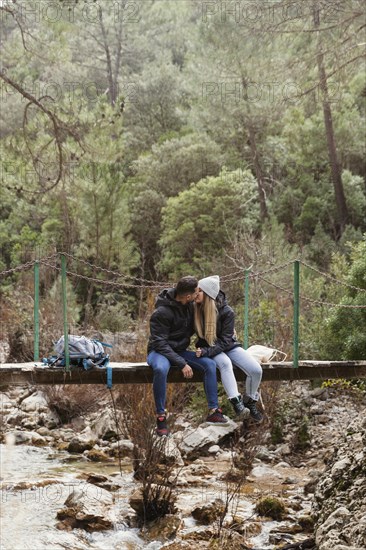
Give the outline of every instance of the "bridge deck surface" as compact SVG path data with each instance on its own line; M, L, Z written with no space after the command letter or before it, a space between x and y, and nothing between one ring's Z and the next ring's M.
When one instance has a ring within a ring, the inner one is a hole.
M62 368L51 368L35 362L28 363L0 364L0 386L32 384L33 385L62 384L106 384L106 369L95 369L88 371L77 368L66 374ZM301 360L298 368L294 368L292 362L274 362L262 364L263 370L263 381L278 380L300 380L349 378L366 378L366 361L362 360L356 361L321 361ZM145 363L121 363L111 362L113 384L131 384L152 383L152 369ZM168 376L168 382L187 382L182 375L180 369L172 367ZM238 380L245 380L245 374L240 370L234 367L235 374ZM196 372L189 382L193 383L202 381L202 375Z

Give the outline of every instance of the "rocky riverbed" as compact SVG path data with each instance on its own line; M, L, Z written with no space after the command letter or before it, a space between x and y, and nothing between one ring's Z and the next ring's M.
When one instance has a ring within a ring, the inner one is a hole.
M314 548L321 550L361 550L366 548L366 435L365 398L359 393L331 387L314 389L306 382L282 384L275 410L271 411L271 419L259 427L232 421L224 427L197 425L182 417L177 418L173 434L164 445L162 462L169 465L167 484L174 487L174 508L163 519L140 526L143 509L141 490L142 480L133 475L136 458L136 442L117 434L115 415L108 399L100 403L99 410L78 415L68 424L62 423L58 414L50 408L49 396L36 388L14 388L0 394L2 422L2 550L16 550L29 547L33 550L68 547L81 548L159 549L163 547L172 550L187 548L253 548L257 549L294 548ZM30 546L26 545L32 525L36 526ZM21 538L15 547L13 532Z

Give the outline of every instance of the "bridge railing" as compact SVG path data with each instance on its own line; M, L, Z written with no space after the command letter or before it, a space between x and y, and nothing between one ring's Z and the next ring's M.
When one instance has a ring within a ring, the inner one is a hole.
M299 355L299 332L300 310L300 260L293 260L293 306L293 367L298 369ZM249 268L244 271L244 347L246 350L249 346L249 311L250 295L249 291L250 287L250 281L251 269Z
M249 313L250 291L250 279L261 276L264 281L291 295L293 307L293 359L292 364L293 368L298 368L299 362L300 309L300 298L305 299L300 294L300 263L305 266L328 278L335 280L332 276L321 272L301 260L290 260L283 265L274 267L262 272L255 273L249 268L240 270L232 276L224 276L223 279L226 283L234 281L244 281L244 349L249 347ZM40 301L39 282L39 270L42 263L61 271L61 280L63 327L64 338L66 344L65 348L66 370L69 370L70 363L69 359L68 338L69 333L67 311L67 257L74 259L71 255L64 253L57 253L52 256L61 258L61 267L47 263L48 258L37 260L29 264L34 265L34 360L39 362L40 327L39 316ZM291 291L280 287L263 278L263 274L273 273L289 266L293 267L293 287ZM110 284L121 286L152 288L163 288L170 283L137 279L139 284L126 284L107 281L94 278L90 280L101 282L101 284ZM366 308L366 306L335 304L308 299L307 301L318 304L324 304L330 306ZM89 277L70 272L74 276L79 276L87 279ZM87 262L83 262L93 267L98 267ZM366 292L365 289L358 288L361 292ZM98 268L103 271L109 271L102 268ZM119 273L110 271L115 275ZM342 282L346 286L352 286Z

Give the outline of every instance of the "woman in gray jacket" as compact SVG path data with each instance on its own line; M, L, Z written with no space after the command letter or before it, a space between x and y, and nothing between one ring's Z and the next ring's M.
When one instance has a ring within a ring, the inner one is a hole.
M229 399L233 406L236 413L241 414L246 413L245 409L249 409L250 415L254 421L260 423L263 419L263 415L257 408L257 402L259 397L258 390L262 376L262 369L260 365L237 341L234 328L235 316L233 309L229 306L224 293L220 289L219 277L215 275L200 280L198 284L198 294L195 299L195 328L198 338L196 345L196 356L213 358L220 372L223 385ZM236 380L233 371L233 365L241 369L246 375L246 393L242 398L239 393Z

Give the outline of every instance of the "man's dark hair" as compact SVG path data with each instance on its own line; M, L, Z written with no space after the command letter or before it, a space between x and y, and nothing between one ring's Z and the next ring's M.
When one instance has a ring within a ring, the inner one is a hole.
M198 285L198 281L195 277L191 276L185 276L180 279L177 284L175 290L176 288L176 294L178 295L182 295L193 294L195 291Z

